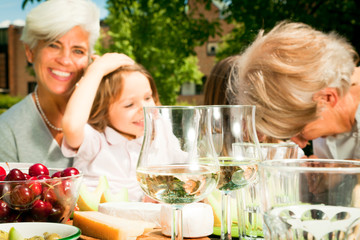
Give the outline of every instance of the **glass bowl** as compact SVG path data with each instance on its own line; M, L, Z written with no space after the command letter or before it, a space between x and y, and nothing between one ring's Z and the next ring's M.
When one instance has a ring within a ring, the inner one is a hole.
M75 207L79 194L80 186L82 181L83 175L81 172L79 174L70 176L51 178L54 173L64 170L57 168L48 168L50 178L31 180L4 181L0 181L0 223L15 222L50 222L65 223L71 215ZM24 173L28 173L28 168L16 168L20 170ZM4 167L8 174L10 170L6 167Z

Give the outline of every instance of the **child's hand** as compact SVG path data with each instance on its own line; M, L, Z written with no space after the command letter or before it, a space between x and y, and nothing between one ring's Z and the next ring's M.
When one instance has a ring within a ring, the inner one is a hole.
M115 70L121 66L128 65L132 65L135 63L133 59L124 54L116 53L107 53L102 56L94 55L92 56L93 62L89 67L88 71L90 71L96 73L102 73L102 76L104 76Z

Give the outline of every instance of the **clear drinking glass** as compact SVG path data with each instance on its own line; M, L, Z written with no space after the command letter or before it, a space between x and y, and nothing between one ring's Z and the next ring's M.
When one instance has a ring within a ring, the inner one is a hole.
M182 209L185 204L199 201L205 198L217 185L219 178L219 166L212 141L210 129L210 119L209 110L204 107L190 107L161 106L157 107L144 107L145 125L145 131L143 143L137 167L137 178L143 191L151 198L162 203L171 204L173 208L172 239L183 239L182 228Z
M264 237L263 230L263 222L261 213L260 208L260 190L259 181L255 181L247 186L237 191L236 191L238 222L239 238L248 240L261 239ZM279 143L260 143L260 149L262 156L262 160L264 161L276 159L281 159L298 158L299 154L299 149L298 145L293 142L281 142ZM248 151L256 151L255 146L249 146ZM251 147L255 149L251 150Z
M328 239L337 240L360 239L360 161L327 159L285 159L283 160L264 161L259 164L259 174L261 192L262 194L261 209L264 216L264 231L266 239L274 239L285 240L289 239L298 240L302 239L323 240Z
M252 181L256 180L257 172L257 163L260 159L259 148L259 144L255 127L255 106L239 105L213 105L207 107L212 110L212 116L211 121L213 142L218 156L220 168L220 179L217 187L221 192L222 196L221 229L221 239L232 239L231 232L232 221L231 216L231 192L244 187ZM255 147L255 151L247 151L250 146Z

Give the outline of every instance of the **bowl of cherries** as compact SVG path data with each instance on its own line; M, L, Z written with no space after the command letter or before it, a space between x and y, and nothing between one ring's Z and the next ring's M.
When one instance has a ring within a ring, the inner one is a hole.
M37 163L25 168L16 168L14 164L5 166L0 166L0 223L11 222L53 222L64 223L68 220L74 209L76 204L83 175L76 168L70 167L64 169L48 168L41 163Z

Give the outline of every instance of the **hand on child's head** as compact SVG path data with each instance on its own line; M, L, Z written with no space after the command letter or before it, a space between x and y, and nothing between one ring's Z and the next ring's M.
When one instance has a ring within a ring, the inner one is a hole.
M136 62L125 54L115 53L107 53L102 56L93 55L92 58L94 61L92 65L94 66L92 67L97 69L97 71L102 70L104 75L106 75L111 72L115 70L121 66L130 65L132 65Z

